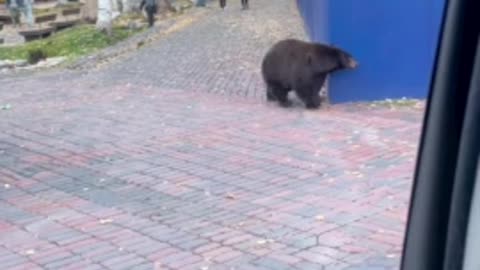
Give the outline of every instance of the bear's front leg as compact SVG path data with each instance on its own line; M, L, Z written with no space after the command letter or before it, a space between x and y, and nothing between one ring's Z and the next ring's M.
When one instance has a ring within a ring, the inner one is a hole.
M274 94L276 97L279 103L282 107L288 107L292 106L292 102L288 99L288 90L280 88L275 88L274 90Z
M284 107L289 107L293 104L292 103L288 98L288 94L290 90L290 89L282 87L281 85L277 84L268 84L267 93L267 100L274 101L278 101L279 104Z
M320 107L321 103L321 99L319 95L317 94L318 95L314 95L309 98L308 99L305 103L307 109L318 109Z
M326 74L325 73L321 73L314 76L312 85L310 86L310 90L305 92L309 95L306 100L305 104L308 109L316 109L320 107L322 102L322 98L320 96L320 92L324 84L326 78Z
M318 91L312 86L303 86L297 90L297 95L304 103L307 109L316 109L320 107L321 103L321 99L319 95L319 91Z

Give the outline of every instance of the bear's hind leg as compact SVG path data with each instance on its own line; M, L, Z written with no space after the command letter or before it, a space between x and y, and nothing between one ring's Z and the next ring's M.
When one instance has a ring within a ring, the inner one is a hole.
M288 95L289 89L287 89L280 87L274 87L276 88L272 88L272 92L281 106L284 107L289 107L293 104L292 103L288 98Z
M272 101L270 102L277 101L277 99L275 95L274 96L272 88L271 86L267 86L266 96L267 100L268 101Z

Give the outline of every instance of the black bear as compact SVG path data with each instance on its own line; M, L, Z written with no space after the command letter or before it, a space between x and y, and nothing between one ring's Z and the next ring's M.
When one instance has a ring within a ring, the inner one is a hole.
M226 0L220 0L220 6L223 10L225 8L226 4Z
M319 93L323 85L328 74L341 69L354 69L359 65L354 58L346 52L338 48L331 46L318 43L314 43L293 39L286 39L276 43L267 53L264 58L262 64L262 75L267 87L267 101L278 101L281 105L286 107L291 105L288 96L289 91L294 90L299 98L304 102L307 108L312 109L318 108L321 104L321 100Z

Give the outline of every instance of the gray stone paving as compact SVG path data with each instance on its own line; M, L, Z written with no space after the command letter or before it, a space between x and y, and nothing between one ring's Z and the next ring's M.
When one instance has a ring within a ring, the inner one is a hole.
M240 10L240 1L229 1L225 11L218 9L216 1L209 3L210 12L208 19L196 21L187 29L170 35L150 46L143 48L134 56L102 72L102 79L106 82L152 85L177 89L188 89L239 96L263 97L263 83L259 71L260 64L263 56L272 44L280 39L289 37L306 38L302 23L297 11L295 1L275 1L260 0L251 2L251 9L245 12Z

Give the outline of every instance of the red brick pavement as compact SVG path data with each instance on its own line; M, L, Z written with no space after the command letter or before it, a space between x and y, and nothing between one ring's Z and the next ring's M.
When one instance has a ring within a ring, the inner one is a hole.
M360 105L335 106L318 111L306 111L301 108L285 109L257 100L225 97L150 87L121 85L114 87L90 89L80 82L64 80L53 84L47 81L26 82L21 91L2 91L0 100L10 103L12 109L0 111L0 189L0 269L323 269L394 269L398 262L422 110L377 108Z

